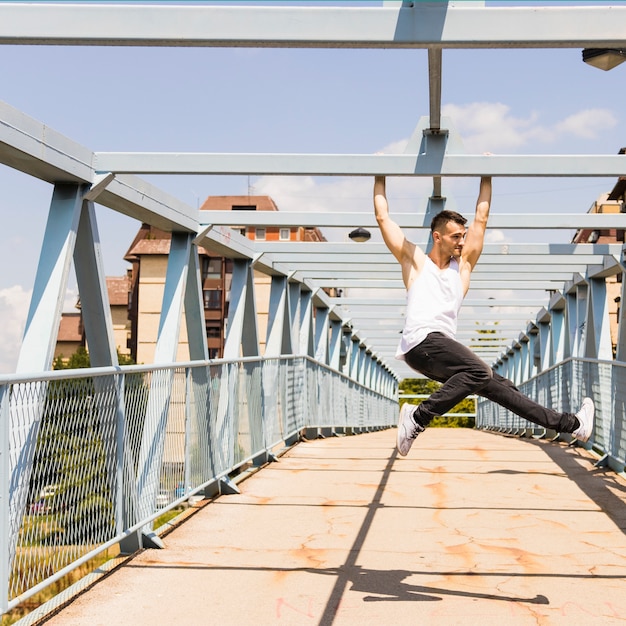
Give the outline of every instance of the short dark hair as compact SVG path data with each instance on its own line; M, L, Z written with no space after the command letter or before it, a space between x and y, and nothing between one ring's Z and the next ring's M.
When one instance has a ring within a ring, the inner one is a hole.
M431 232L438 230L445 226L448 222L452 221L464 227L468 220L457 212L449 210L443 210L434 216L431 222Z

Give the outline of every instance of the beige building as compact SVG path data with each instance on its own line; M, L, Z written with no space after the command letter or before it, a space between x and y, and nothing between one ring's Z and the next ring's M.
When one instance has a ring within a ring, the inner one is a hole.
M611 341L614 357L618 338L618 321L621 302L622 274L606 277L607 293L607 299L609 310ZM619 179L611 193L601 195L591 206L588 213L619 213L624 212L624 183L626 179ZM621 229L610 229L602 230L580 229L574 236L572 243L582 244L589 243L607 244L625 241L625 231Z
M112 320L115 345L120 355L131 355L129 344L130 336L130 324L128 312L129 294L131 281L129 275L118 277L107 277L106 282ZM65 361L81 347L87 347L84 327L82 317L80 299L76 304L77 312L68 312L62 314L54 356L55 360L59 356Z
M85 339L81 312L68 312L62 314L54 355L54 359L60 358L65 361L81 347L85 345Z
M129 312L131 329L130 350L137 363L151 363L154 359L171 237L168 233L144 224L140 228L125 257L132 265L132 279ZM232 273L232 261L216 255L199 246L200 268L209 359L223 357ZM245 226L246 217L242 216L242 225L234 228L249 239L269 241L325 241L324 237L317 228L294 227L276 227L260 228ZM246 211L278 211L277 206L269 196L209 196L200 208L201 211L221 210ZM267 328L270 288L270 276L255 271L255 291L260 349L263 354ZM189 359L188 340L182 323L177 360Z

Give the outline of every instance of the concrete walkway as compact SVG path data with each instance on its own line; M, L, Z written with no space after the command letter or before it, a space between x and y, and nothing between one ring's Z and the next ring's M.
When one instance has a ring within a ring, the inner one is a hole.
M609 470L593 468L594 459L585 451L559 443L539 442L462 429L430 429L420 436L407 458L395 456L395 430L301 443L276 462L240 484L241 494L221 497L202 508L165 538L166 549L144 551L78 598L46 623L52 625L90 626L183 624L188 625L437 625L626 624L626 481Z

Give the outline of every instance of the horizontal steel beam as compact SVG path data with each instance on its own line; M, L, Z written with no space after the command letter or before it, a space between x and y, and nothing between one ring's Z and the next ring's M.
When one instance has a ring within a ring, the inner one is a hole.
M445 155L437 153L391 155L349 154L268 154L228 153L155 153L97 152L94 165L96 171L133 174L238 175L356 176L426 176L476 177L483 176L528 177L616 177L626 175L626 158L622 155Z
M511 257L526 257L549 256L553 259L569 258L573 255L578 256L619 255L623 247L622 243L606 244L529 243L514 243L500 244L486 243L483 248L481 263L490 256L494 256L498 258ZM299 258L306 258L302 255L321 253L325 255L358 254L363 250L369 255L391 256L387 247L384 243L371 241L362 244L351 242L344 243L336 242L276 242L255 240L255 247L258 252L268 252L274 255L298 253ZM585 260L580 262L586 263L590 261Z
M402 290L403 285L396 272L370 272L371 278L378 278L378 282L371 282L367 272L335 270L304 271L298 268L294 275L295 280L302 282L306 279L312 281L318 286L326 287L376 289ZM573 272L560 272L546 273L538 276L528 275L525 280L521 280L522 273L518 274L507 279L506 275L500 274L479 273L477 272L472 279L471 287L473 291L496 289L514 290L519 289L540 291L558 289L566 282L572 279ZM359 275L363 283L359 284Z
M309 268L316 268L323 269L327 266L336 266L340 264L347 268L353 264L373 266L384 271L390 267L399 267L398 263L391 253L385 254L369 254L364 247L363 252L350 254L330 254L303 252L273 252L272 257L278 262L295 261L295 265L298 269ZM588 249L589 254L560 254L544 255L522 254L482 254L479 262L481 267L486 267L492 270L492 266L511 266L544 264L548 263L561 269L565 266L574 266L578 268L603 263L604 255L593 255L590 247Z
M550 276L524 281L517 279L509 281L491 279L483 281L473 280L471 287L473 290L536 291L560 290L571 277L571 274L562 276ZM330 279L311 275L310 280L314 281L319 287L346 290L351 294L356 290L378 291L380 295L371 298L380 297L383 290L385 298L396 296L405 298L405 292L401 281L373 281L353 279Z
M479 300L465 299L463 307L481 307L485 306L490 307L527 307L531 308L536 306L534 300L529 302L526 298L521 297L518 299L506 299L495 298L492 300ZM360 305L371 306L374 304L381 306L380 298L358 298L346 297L336 298L330 297L331 304L339 305L343 304L350 307ZM385 296L385 305L390 306L396 306L405 304L407 300L403 297L389 297Z
M233 226L280 226L327 227L351 229L360 226L374 230L378 228L372 210L360 212L314 212L260 211L210 211L210 218L207 211L200 211L199 222L203 227L211 224ZM521 229L536 230L565 229L570 230L583 229L608 229L613 228L626 229L626 213L605 214L573 213L558 214L540 213L506 214L500 213L494 208L489 219L489 229ZM403 228L429 229L431 217L423 213L393 213L393 219ZM369 242L355 245L368 246Z
M555 255L549 258L530 255L496 255L482 254L476 271L483 269L490 272L495 271L529 274L557 269L563 271L574 268L570 271L583 272L587 266L592 265L602 264L604 260L604 255L579 255L575 256ZM275 261L294 263L299 269L327 269L332 266L336 267L340 265L351 269L353 265L368 265L374 268L387 271L395 267L399 272L399 266L396 260L390 253L384 254L369 254L364 246L364 252L360 254L356 252L346 254L318 253L314 254L304 251L300 254L296 252L285 253L275 252L269 253Z
M377 48L578 47L624 47L624 24L626 9L615 5L610 12L606 7L469 7L416 2L410 7L263 7L252 6L228 7L176 5L154 6L84 3L54 4L41 1L37 3L0 3L0 43L15 45L32 44L134 46L221 46L325 48Z
M480 324L487 324L488 328L492 328L496 330L517 328L520 319L535 318L539 309L548 302L537 302L529 306L529 312L505 313L494 311L484 307L473 313L470 320L463 314L459 320L459 327L477 331L483 328ZM398 311L394 312L389 309L379 310L373 307L352 309L346 314L358 323L359 319L370 325L375 320L380 327L386 325L391 327L399 320L404 323L403 306L402 313Z
M327 281L360 280L377 281L381 287L381 281L385 282L388 287L396 289L402 287L401 277L398 268L388 265L359 267L355 264L329 264L323 267L317 267L313 264L301 265L294 261L285 261L284 266L289 266L296 275L296 279L301 281L306 278L318 281ZM586 268L593 268L597 266L558 265L553 268L546 267L524 273L522 268L516 267L507 272L507 267L501 268L487 264L473 273L472 284L475 288L478 282L484 283L491 280L503 280L509 277L511 281L523 279L527 281L556 280L566 281L571 279L574 274L584 275ZM514 282L509 281L509 288L514 287Z

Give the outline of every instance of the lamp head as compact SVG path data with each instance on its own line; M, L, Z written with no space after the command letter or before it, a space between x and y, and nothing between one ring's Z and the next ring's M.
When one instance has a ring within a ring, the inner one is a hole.
M587 48L582 51L583 62L603 70L607 71L626 61L626 49L610 48Z
M359 227L354 230L348 235L351 240L357 242L364 242L368 241L371 237L371 233L367 230L361 227Z

